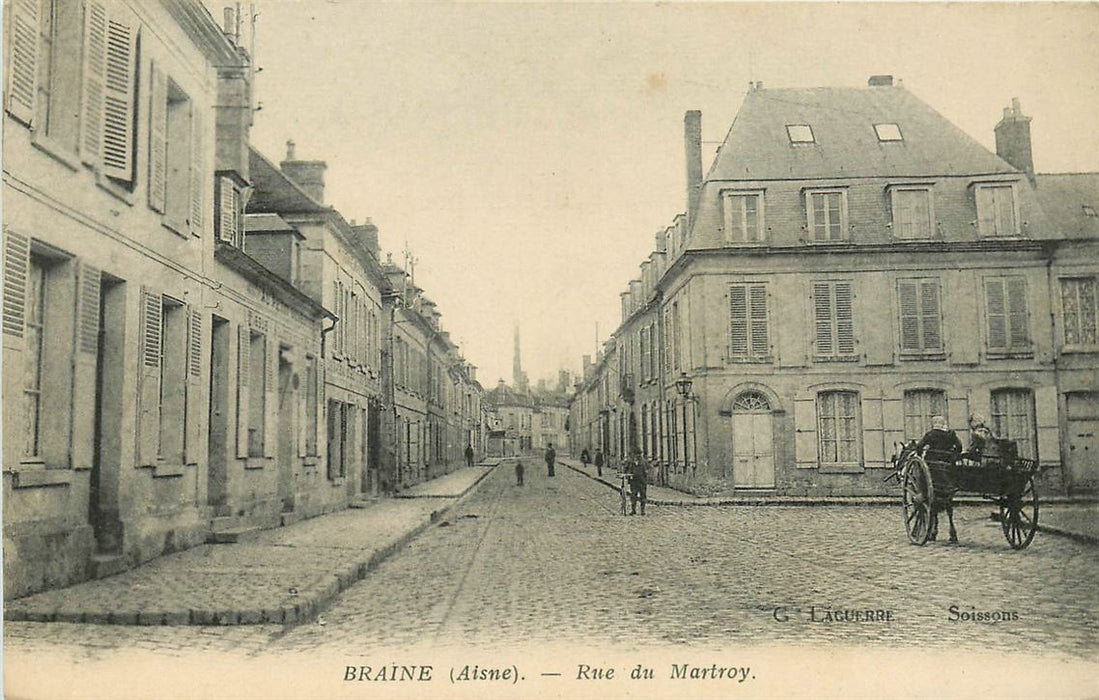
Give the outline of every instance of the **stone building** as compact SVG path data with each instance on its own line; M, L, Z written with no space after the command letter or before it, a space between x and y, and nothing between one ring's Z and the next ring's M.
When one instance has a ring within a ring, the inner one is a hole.
M1087 203L1099 198L1093 175L1035 176L1030 160L1029 121L1013 103L996 129L999 155L989 152L887 76L875 76L866 88L768 89L753 85L705 178L701 167L700 114L690 111L685 120L688 183L687 210L665 233L666 269L648 290L644 280L661 266L650 259L623 297L623 322L614 335L620 356L617 374L605 364L582 386L578 397L589 396L607 378L627 378L609 407L619 412L649 387L637 379L644 370L655 374L656 396L644 395L640 408L659 400L656 447L648 452L673 486L696 491L764 490L787 494L879 494L894 441L919 438L937 413L962 430L970 413L985 414L998 434L1018 441L1021 453L1044 465L1046 488L1079 488L1095 480L1084 464L1062 471L1070 419L1082 449L1093 450L1087 436L1095 416L1095 240Z

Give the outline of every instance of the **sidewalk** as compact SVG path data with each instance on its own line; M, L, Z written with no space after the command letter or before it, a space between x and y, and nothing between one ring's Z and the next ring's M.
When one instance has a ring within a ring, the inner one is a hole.
M253 532L230 544L208 544L158 558L136 568L114 576L5 602L5 620L56 621L130 625L224 625L298 622L312 617L341 591L351 586L460 502L494 469L489 465L458 470L403 492L400 499L383 498L363 509L347 509L280 528Z
M678 506L782 505L877 505L894 506L899 503L900 496L791 496L759 495L702 497L665 487L649 485L647 493L649 503L657 505ZM1052 496L1039 499L1039 530L1099 545L1099 505L1094 497L1082 499L1077 497ZM616 469L604 467L602 477L598 476L594 464L585 466L574 459L560 459L560 463L617 491L619 485L615 477ZM956 499L963 504L990 504L987 500L975 497Z

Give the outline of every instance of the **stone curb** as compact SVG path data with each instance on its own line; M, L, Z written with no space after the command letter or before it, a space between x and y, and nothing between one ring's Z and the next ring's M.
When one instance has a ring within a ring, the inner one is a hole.
M1043 532L1060 536L1075 540L1090 545L1099 545L1099 536L1092 535L1073 531L1054 526L1042 525L1040 522L1037 529Z
M229 609L181 609L166 611L78 611L64 606L52 611L30 610L20 605L18 600L6 603L3 618L10 621L59 622L117 625L184 626L188 625L211 626L262 624L295 624L311 619L325 609L342 592L364 578L387 558L401 549L454 508L467 500L486 477L494 471L494 467L487 470L457 496L447 496L453 501L430 513L428 521L420 523L382 547L372 551L367 559L344 567L340 570L322 575L320 583L302 594L294 603L267 608Z

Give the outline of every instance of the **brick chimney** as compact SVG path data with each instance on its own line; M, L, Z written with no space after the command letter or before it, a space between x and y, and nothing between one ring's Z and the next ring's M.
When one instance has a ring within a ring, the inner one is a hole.
M686 174L688 231L693 223L699 199L702 182L701 125L701 112L697 110L687 111L684 118L684 131L686 162Z
M364 247L370 251L377 260L380 256L380 251L378 239L378 228L373 224L371 219L367 218L362 224L358 224L353 220L350 222L352 231Z
M1011 105L1003 109L1003 118L994 128L997 155L1019 170L1025 172L1032 180L1034 176L1034 167L1032 153L1030 126L1031 118L1022 114L1019 98L1012 98Z
M280 163L280 168L283 174L298 185L315 201L319 204L324 204L324 172L327 166L325 161L315 160L296 160L295 155L295 143L291 140L286 141L287 151L286 159Z

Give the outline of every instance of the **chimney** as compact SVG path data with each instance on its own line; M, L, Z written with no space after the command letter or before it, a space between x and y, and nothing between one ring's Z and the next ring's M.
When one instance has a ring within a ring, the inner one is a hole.
M327 166L325 161L315 160L308 161L295 159L295 144L293 140L286 141L287 151L286 159L280 163L280 168L283 174L298 185L318 204L324 204L324 172Z
M868 87L889 87L893 86L894 82L892 75L873 75L868 80Z
M684 118L684 131L686 162L687 205L688 231L693 223L699 199L702 182L701 127L701 112L697 110L687 111Z
M378 238L378 230L369 217L361 224L356 224L354 220L350 222L352 231L355 236L365 248L371 252L375 259L379 259L380 253Z
M1002 120L994 128L997 155L1019 170L1025 172L1033 181L1034 173L1030 128L1031 117L1023 115L1018 98L1012 98L1011 106L1004 108Z

